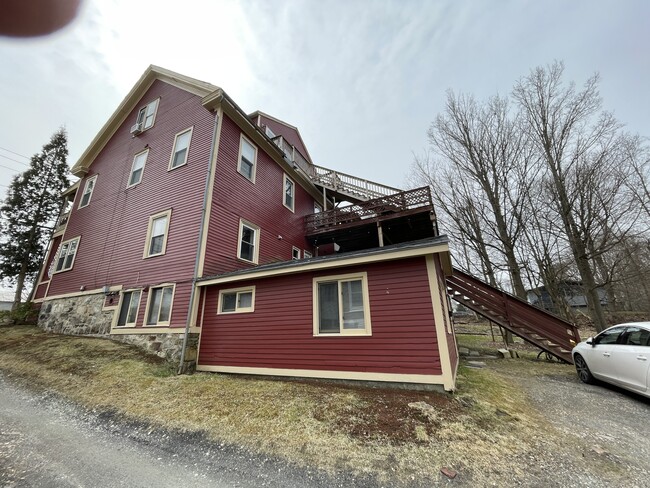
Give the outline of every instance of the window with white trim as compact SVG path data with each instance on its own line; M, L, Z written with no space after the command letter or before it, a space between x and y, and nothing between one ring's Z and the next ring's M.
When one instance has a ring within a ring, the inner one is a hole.
M242 134L240 140L240 149L238 163L238 172L254 183L255 179L257 148L247 139Z
M144 258L156 256L165 254L168 234L169 225L171 214L171 210L150 216L149 221L146 244L144 252Z
M284 173L283 184L284 191L283 202L284 206L291 210L292 212L294 211L295 193L295 183Z
M143 131L153 126L155 118L157 111L159 99L156 99L146 105L139 110L137 119L135 123L140 125L140 130Z
M172 152L169 168L169 170L185 165L187 163L188 153L192 135L193 127L181 132L176 135Z
M243 260L257 264L259 255L260 228L259 227L242 220L240 220L238 246L238 257Z
M314 278L314 335L371 335L368 289L366 273Z
M249 287L245 288L221 290L219 294L217 314L240 313L254 312L254 307L255 287Z
M304 250L303 253L303 258L305 259L309 259L313 257L311 252Z
M77 251L80 237L76 237L76 238L65 241L61 244L58 256L56 260L56 264L54 272L58 272L65 271L72 269Z
M147 314L146 325L169 325L170 321L173 298L174 290L174 285L163 285L165 286L153 287L150 289L147 307Z
M141 182L144 168L148 155L149 150L147 149L139 153L134 156L134 158L127 188L138 184Z
M91 199L94 189L98 175L95 175L85 181L84 190L81 197L78 208L80 209L86 207L89 203Z
M141 296L141 290L123 291L121 295L120 310L116 325L117 327L130 326L135 326L137 319Z
M292 248L292 259L295 260L299 260L301 255L301 253L300 249L294 246Z

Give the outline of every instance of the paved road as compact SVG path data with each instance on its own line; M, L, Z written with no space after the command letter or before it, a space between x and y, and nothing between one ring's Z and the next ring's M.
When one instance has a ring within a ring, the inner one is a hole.
M199 487L302 487L374 486L372 480L353 479L342 474L333 479L322 473L297 468L280 461L248 453L243 450L208 442L196 435L188 436L151 431L149 427L116 421L106 414L98 415L84 411L67 402L46 394L32 392L9 382L0 374L0 487L106 487L152 487L160 488Z

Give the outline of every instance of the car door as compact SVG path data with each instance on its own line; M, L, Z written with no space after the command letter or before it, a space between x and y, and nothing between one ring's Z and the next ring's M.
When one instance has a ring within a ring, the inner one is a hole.
M615 365L616 370L617 380L621 386L640 392L646 392L648 388L648 374L650 370L650 348L649 344L650 336L650 330L636 326L628 326L624 333L610 358Z
M612 357L615 350L618 346L618 340L626 328L622 326L618 327L613 327L602 332L593 339L592 346L588 353L587 363L593 375L598 378L606 381L617 382L617 375Z

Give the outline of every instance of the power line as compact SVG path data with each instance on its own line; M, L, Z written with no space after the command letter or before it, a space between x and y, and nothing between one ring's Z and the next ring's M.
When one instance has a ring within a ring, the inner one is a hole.
M17 170L17 169L2 165L0 165L0 167L11 170L11 171L20 172L20 170Z
M30 158L21 154L5 148L0 146L0 149L13 154L24 158L29 160Z
M6 158L7 159L25 166L29 166L29 164L17 160L4 155L0 154L0 157Z

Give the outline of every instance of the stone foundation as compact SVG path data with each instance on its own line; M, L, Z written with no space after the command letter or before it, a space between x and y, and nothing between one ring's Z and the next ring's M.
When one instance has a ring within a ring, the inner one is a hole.
M38 319L38 325L48 332L71 335L88 335L97 336L134 345L147 352L159 356L176 365L180 362L184 333L171 333L154 330L150 333L128 334L110 334L111 326L116 309L103 310L105 299L104 294L97 294L57 299L44 302L41 307ZM189 335L184 364L182 368L183 372L190 372L194 370L196 364L198 343L198 334L193 333Z

